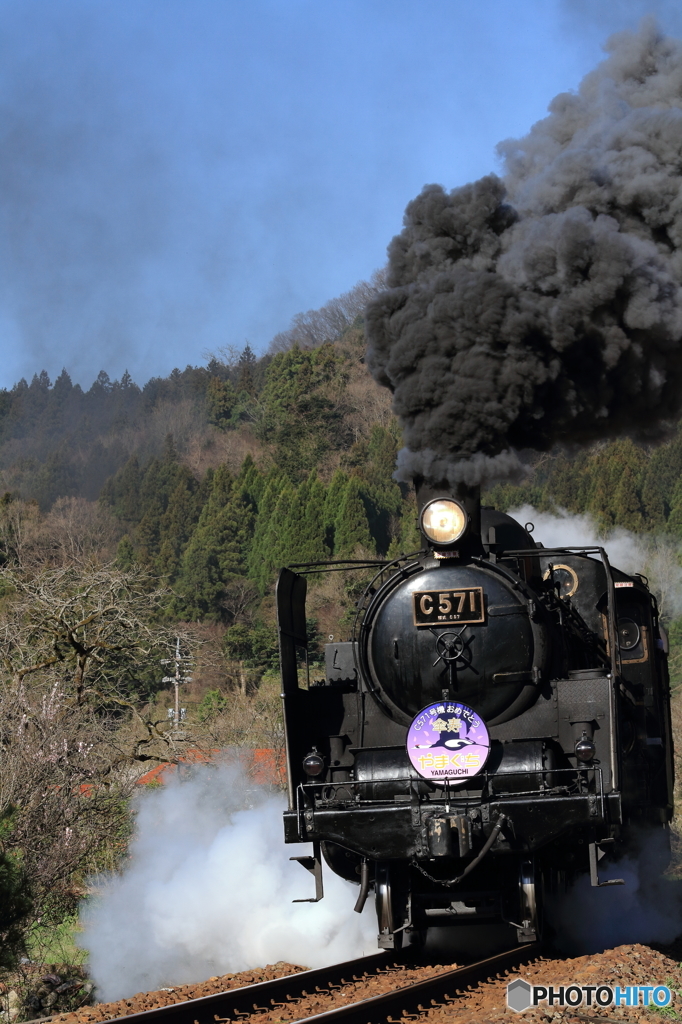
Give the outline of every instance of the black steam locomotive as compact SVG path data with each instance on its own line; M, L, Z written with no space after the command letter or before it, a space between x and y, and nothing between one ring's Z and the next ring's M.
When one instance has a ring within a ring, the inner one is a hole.
M373 577L359 602L352 639L326 645L326 679L312 681L306 668L306 574L352 568L336 563L282 569L277 591L289 801L284 821L286 843L313 842L312 856L296 858L315 875L316 900L322 897L322 859L336 874L359 884L357 911L374 888L381 948L423 939L429 926L507 922L522 943L540 937L548 895L588 871L594 886L620 883L603 875L641 826L666 830L672 814L673 775L666 637L645 578L615 570L602 547L546 549L509 515L481 506L476 490L421 487L417 490L424 549L415 555L375 565Z

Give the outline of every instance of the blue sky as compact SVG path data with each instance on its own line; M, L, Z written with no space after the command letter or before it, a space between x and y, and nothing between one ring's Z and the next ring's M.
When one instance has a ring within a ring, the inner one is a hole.
M602 0L225 0L0 0L0 387L45 368L53 379L63 367L87 387L102 368L116 378L127 368L139 382L201 360L206 351L249 343L260 353L296 312L316 308L384 264L386 245L399 229L405 204L429 181L453 187L497 168L495 143L525 133L557 92L573 89L601 57L601 44L611 32L635 26L650 11L670 34L682 36L682 8L678 3Z

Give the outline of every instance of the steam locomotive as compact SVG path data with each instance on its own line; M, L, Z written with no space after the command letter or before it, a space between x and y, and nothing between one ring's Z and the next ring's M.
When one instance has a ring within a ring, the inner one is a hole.
M623 883L605 876L639 827L666 831L672 815L673 773L666 635L646 579L614 569L603 547L545 548L509 515L481 505L477 488L435 488L420 481L417 492L423 550L386 563L327 563L281 569L277 592L288 789L284 828L287 843L312 842L312 855L297 858L315 877L315 902L323 896L322 865L358 885L357 912L374 888L380 948L422 941L429 927L497 923L516 930L517 941L530 942L542 936L549 896L587 872L594 887ZM354 567L373 576L359 601L351 639L326 644L325 679L311 679L307 663L306 576L316 572L347 571Z

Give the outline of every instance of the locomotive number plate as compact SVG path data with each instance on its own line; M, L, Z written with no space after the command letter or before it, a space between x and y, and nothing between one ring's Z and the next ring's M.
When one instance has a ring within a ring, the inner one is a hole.
M466 624L473 623L482 623L486 620L482 587L472 587L453 590L413 592L414 623L418 626L427 626L456 623Z

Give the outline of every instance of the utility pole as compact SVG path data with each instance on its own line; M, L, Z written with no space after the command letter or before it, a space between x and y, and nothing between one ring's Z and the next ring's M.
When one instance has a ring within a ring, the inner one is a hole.
M183 661L190 662L190 658L182 657L180 651L180 639L178 635L176 639L175 656L170 659L163 659L160 664L167 665L175 663L175 670L173 675L163 677L162 682L167 683L173 683L174 687L174 709L173 713L174 725L174 729L171 734L172 738L183 740L186 738L186 732L180 732L181 710L184 714L185 709L180 708L179 692L181 683L192 682L192 677L183 674L181 666Z

